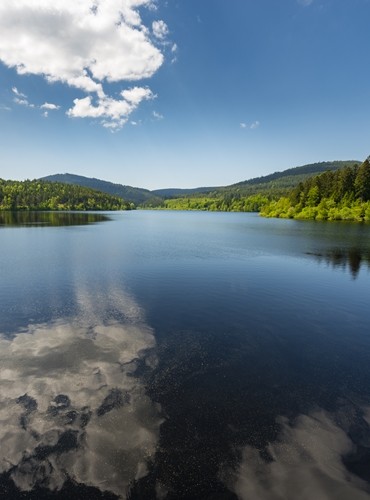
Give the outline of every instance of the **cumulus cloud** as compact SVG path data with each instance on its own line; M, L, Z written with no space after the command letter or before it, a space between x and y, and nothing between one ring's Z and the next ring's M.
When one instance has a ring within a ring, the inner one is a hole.
M152 99L155 97L149 88L144 88L134 87L133 89L129 89L121 92L122 99L115 99L107 97L98 98L97 103L94 105L92 98L88 96L84 98L74 100L74 106L68 110L67 115L73 117L86 118L86 117L102 119L102 123L104 127L113 129L119 129L127 122L130 115L138 106L144 100Z
M77 111L83 108L86 116L103 116L103 123L110 122L112 126L119 126L126 121L127 113L125 105L119 98L117 104L113 104L114 98L106 95L106 82L137 81L151 77L163 63L164 57L160 50L151 41L150 32L142 22L138 9L142 7L152 8L152 0L56 0L52 2L45 0L15 0L0 3L0 60L9 67L15 68L19 74L31 74L43 76L48 82L61 82L85 92L90 98L93 93L98 99L97 109L91 109L90 101L78 99L73 108L68 112L68 116L80 116ZM168 32L168 27L163 21L157 20L152 25L153 36L162 41ZM116 111L120 108L124 108L124 113L118 116ZM20 99L25 98L20 95L16 96Z
M160 40L164 40L168 34L170 32L169 31L168 27L164 21L160 20L152 22L152 29L154 36Z
M271 460L266 460L261 456L260 451L250 446L245 447L243 451L243 459L238 471L233 489L241 500L255 498L262 500L294 500L298 498L303 500L320 499L346 500L350 498L354 500L365 500L369 498L368 487L365 482L350 473L343 464L342 457L353 450L353 444L344 431L336 424L331 416L322 411L318 411L309 415L301 415L293 424L284 418L280 418L281 433L277 441L269 445L266 451Z
M242 122L240 124L240 128L244 128L243 129L247 127L246 123Z
M52 103L45 102L45 103L40 106L41 109L52 110L56 110L60 109L60 106Z
M89 290L79 289L77 293L78 315L72 319L65 318L50 324L32 325L10 339L0 334L0 374L1 386L0 409L0 473L8 472L18 488L27 492L39 485L52 491L60 489L67 478L121 495L128 490L130 483L146 474L148 462L155 453L161 421L160 408L147 397L144 385L139 377L133 375L138 365L143 362L151 370L156 362L153 350L155 343L153 332L145 322L141 309L129 295L118 289L106 289L102 295L93 293Z

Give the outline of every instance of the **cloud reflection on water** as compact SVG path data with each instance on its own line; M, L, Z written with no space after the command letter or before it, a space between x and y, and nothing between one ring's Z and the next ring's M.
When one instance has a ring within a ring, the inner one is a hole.
M135 373L139 366L150 370L157 362L153 353L155 345L153 333L144 320L141 310L129 296L118 290L103 291L98 298L94 293L78 290L80 313L74 320L62 319L51 324L32 325L10 339L0 335L0 386L2 395L0 401L0 473L8 472L19 489L29 491L38 486L58 491L69 476L73 481L125 496L131 482L147 474L147 463L155 453L161 421L160 408L147 397L143 383Z
M342 460L354 451L354 446L347 433L334 423L334 417L321 409L309 415L301 415L292 423L285 418L278 419L281 429L280 435L276 441L269 444L262 457L260 451L250 446L246 446L243 450L241 463L236 475L233 489L240 499L279 500L327 500L331 499L340 500L365 500L370 498L370 492L369 485L348 471Z

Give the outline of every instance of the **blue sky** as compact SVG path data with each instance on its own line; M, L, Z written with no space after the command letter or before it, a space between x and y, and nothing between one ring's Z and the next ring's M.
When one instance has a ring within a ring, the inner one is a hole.
M68 172L146 188L212 186L225 185L311 162L353 159L362 160L370 154L370 0L134 0L15 0L0 3L0 178L11 179L37 178L45 175Z

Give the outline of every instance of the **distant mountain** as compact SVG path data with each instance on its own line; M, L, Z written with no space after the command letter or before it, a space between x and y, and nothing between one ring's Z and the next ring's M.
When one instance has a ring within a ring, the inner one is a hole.
M73 174L66 173L64 174L59 174L51 175L41 178L41 180L52 182L58 182L86 187L115 196L117 196L136 205L145 205L154 207L162 203L162 198L148 190L114 183L94 178L90 178Z
M146 189L117 184L99 179L86 177L68 173L51 175L42 178L41 180L73 184L93 189L122 198L127 201L143 207L150 208L164 206L164 199L195 198L207 196L219 198L240 196L244 197L259 194L267 195L275 198L286 195L289 191L308 178L330 170L335 170L361 163L361 161L343 161L321 162L292 168L260 177L249 179L232 185L217 187L199 187L190 189L172 188L159 189L151 191Z

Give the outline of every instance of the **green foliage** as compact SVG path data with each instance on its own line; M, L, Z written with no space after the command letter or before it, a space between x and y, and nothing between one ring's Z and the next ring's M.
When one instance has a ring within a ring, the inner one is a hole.
M164 208L174 210L192 210L215 211L227 211L250 212L258 212L268 201L268 197L259 194L254 196L242 197L240 195L232 196L206 197L196 197L180 198L165 200L164 204Z
M129 203L118 197L116 197L90 189L76 185L59 183L60 182L47 182L39 180L14 181L4 180L0 179L0 210L8 210L12 211L17 210L128 210L132 208Z
M360 166L356 165L349 166L337 171L329 171L308 179L293 189L288 197L282 197L278 200L272 200L261 208L261 215L269 217L321 220L335 220L370 221L370 163L368 158Z

